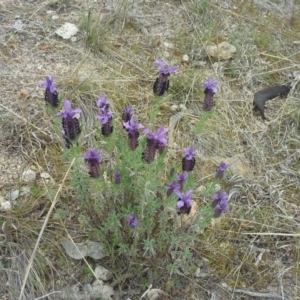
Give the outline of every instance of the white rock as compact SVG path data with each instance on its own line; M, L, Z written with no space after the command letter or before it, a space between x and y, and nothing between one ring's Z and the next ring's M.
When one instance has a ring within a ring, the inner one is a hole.
M1 202L0 205L0 210L3 211L10 211L11 209L11 202L9 201L4 201L6 202Z
M28 187L23 187L23 188L19 190L15 190L6 194L5 197L5 198L10 200L11 201L15 201L19 196L24 195L30 193L30 188Z
M173 44L168 42L165 42L163 43L166 48L170 48L170 49L174 48L174 45Z
M112 273L107 269L99 265L100 266L97 266L94 272L96 277L101 280L106 281L111 279L112 277Z
M53 20L58 20L59 18L59 16L58 15L54 15L50 18Z
M208 46L206 47L206 51L209 56L218 58L222 60L230 59L236 51L237 50L236 47L231 44L230 44L227 42L222 42L221 44Z
M170 53L166 51L165 50L163 55L165 58L169 58L170 57Z
M55 33L64 39L69 39L73 36L77 34L78 30L77 26L71 23L66 22L65 24L64 24L55 31Z
M104 248L102 244L98 242L88 241L80 243L74 243L71 241L67 239L62 239L61 243L65 250L67 254L71 257L75 259L81 259L86 256L89 256L95 259L100 259L106 256L104 252Z
M8 193L7 198L8 198L12 201L15 201L19 196L21 192L20 190L14 190L16 191L12 191L11 193Z
M197 268L197 269L194 275L196 276L194 277L202 278L206 278L211 276L211 274L204 272L202 272L200 268Z
M91 291L90 292L91 296L94 298L99 298L105 300L112 300L114 295L114 291L112 287L107 285L102 286L100 285L96 286L93 286Z
M184 54L182 58L182 61L185 62L189 62L189 56L186 54Z
M12 27L16 29L17 31L21 31L23 29L24 25L24 24L21 20L17 20Z
M187 110L186 106L184 104L180 104L179 106L182 111L183 111Z
M52 179L51 175L50 174L46 172L42 172L40 175L41 178L46 179Z
M36 172L34 171L29 169L29 170L24 171L21 176L21 180L23 180L25 182L31 182L35 180L36 178Z

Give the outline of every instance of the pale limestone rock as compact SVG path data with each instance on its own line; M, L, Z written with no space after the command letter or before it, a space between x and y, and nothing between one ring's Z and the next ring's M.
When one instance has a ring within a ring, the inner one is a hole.
M231 44L230 44L227 42L223 42L217 45L211 45L206 47L206 51L208 55L212 57L219 58L220 60L224 60L232 58L233 54L236 53L236 47Z

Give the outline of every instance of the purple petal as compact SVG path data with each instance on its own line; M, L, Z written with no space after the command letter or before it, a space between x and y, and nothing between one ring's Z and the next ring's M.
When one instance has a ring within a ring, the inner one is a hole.
M183 207L185 204L185 202L181 200L178 200L177 202L177 206L179 209Z
M71 102L69 100L65 100L63 105L64 107L65 112L67 113L71 112Z
M184 193L183 195L179 190L174 190L174 193L181 199L185 198L184 197Z
M163 61L158 59L156 59L155 62L156 66L160 68L160 69L164 69L165 67L165 65Z

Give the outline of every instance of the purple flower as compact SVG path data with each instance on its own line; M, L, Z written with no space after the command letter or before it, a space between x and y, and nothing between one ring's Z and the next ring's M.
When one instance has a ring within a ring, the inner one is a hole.
M196 154L194 150L194 146L193 145L189 148L184 148L185 156L186 159L188 160L192 160L193 158Z
M127 215L127 219L129 227L134 228L138 225L138 222L136 217L132 215L128 214L130 215Z
M156 66L159 68L159 72L160 74L158 78L156 78L156 80L153 86L153 90L154 94L158 96L162 96L164 93L168 91L169 85L169 81L168 76L172 73L174 73L178 71L178 67L166 67L163 61L156 59L155 62Z
M156 151L157 147L157 141L155 139L151 139L147 138L146 147L145 151L142 154L142 158L149 164L154 161Z
M39 85L45 88L45 101L49 103L52 107L57 107L58 105L58 95L56 87L53 84L55 77L54 75L51 76L46 78L46 80L39 83Z
M121 174L118 170L115 174L115 184L120 184L121 182Z
M218 91L217 90L215 86L215 85L219 84L219 81L217 80L213 80L209 79L201 85L206 88L204 89L210 91L214 94Z
M144 126L143 125L139 123L135 123L135 117L133 114L128 122L123 122L123 125L128 132L132 134L133 134L137 131L142 128L144 128Z
M48 75L45 80L46 81L43 81L39 82L39 85L44 88L49 89L50 92L53 93L58 90L56 88L53 84L53 80L54 81L56 77L53 75L52 74L49 78Z
M184 182L185 182L188 177L188 172L184 171L184 172L177 176L176 177L177 182L179 183L181 187L180 189L184 188L183 187Z
M89 167L89 175L93 178L99 178L100 176L100 168L99 164L101 163L102 159L101 155L100 154L102 150L97 150L93 148L89 148L88 152L84 153L84 158L87 163L88 163Z
M167 194L168 198L171 194L173 194L175 190L181 190L182 187L180 183L176 181L173 181L173 182L166 185L167 189Z
M165 134L170 130L161 126L155 133L152 133L148 128L143 131L143 133L147 135L147 146L145 151L143 154L143 158L147 163L151 163L154 159L155 155L155 150L158 150L159 154L162 154L167 144L167 140L165 136Z
M76 139L79 135L81 131L79 121L79 119L75 117L81 113L82 113L82 110L78 108L72 110L71 103L69 100L65 100L64 103L64 111L60 112L54 116L58 117L62 117L62 120L63 136L66 142L66 147L69 148L72 146L72 140L76 140Z
M139 134L138 130L145 127L143 125L139 123L135 123L135 117L133 114L128 122L123 122L123 126L128 132L128 144L131 150L135 150L138 146L139 142L138 143Z
M98 97L97 104L98 107L102 109L103 108L108 109L109 105L109 104L107 100L107 96L105 92L104 94L103 92L102 97Z
M217 91L215 85L219 83L219 81L218 80L214 80L208 79L202 86L206 87L205 88L204 93L205 95L203 105L203 110L206 111L210 111L213 107L215 103L214 102L214 95Z
M179 198L177 202L177 206L179 210L179 213L188 214L189 214L191 210L192 198L193 188L185 193L181 193L180 191L176 190L174 190L174 192Z
M221 162L217 171L216 175L216 179L222 180L221 179L223 178L225 170L230 166L224 162Z
M65 100L64 103L64 111L62 111L56 114L55 116L58 117L68 118L72 118L77 114L83 113L81 112L83 111L79 108L75 108L77 109L72 110L71 102L69 100Z
M99 120L103 123L101 124L106 124L112 117L113 116L113 112L109 111L104 107L103 106L97 116Z
M227 212L228 206L228 198L224 198L215 206L214 217L215 218L217 218L221 216L221 214Z
M89 148L88 152L84 153L84 159L87 161L94 161L98 163L100 163L102 160L102 158L100 154L103 151L101 150L97 150L93 148Z
M214 199L211 205L214 208L220 203L223 201L228 200L228 194L226 192L222 192L220 191L214 194L213 195L213 199Z
M170 75L171 73L175 73L177 72L179 68L177 67L166 67L164 62L162 60L156 59L155 62L156 65L159 69L160 74L166 75Z
M131 118L133 114L133 112L131 111L133 111L132 107L128 107L123 109L122 120L124 122L128 122ZM124 128L124 125L123 126Z
M147 134L149 140L155 140L158 144L162 144L162 145L166 146L167 142L165 135L169 130L168 128L165 128L162 126L158 128L158 130L154 133L152 133L148 128L143 131L144 134Z
M179 182L185 182L188 177L188 174L185 170L184 172L177 176L176 178L178 181Z
M194 150L194 146L193 145L189 148L184 148L185 153L185 157L182 160L182 170L187 172L192 171L195 165L195 159L194 157L196 154Z

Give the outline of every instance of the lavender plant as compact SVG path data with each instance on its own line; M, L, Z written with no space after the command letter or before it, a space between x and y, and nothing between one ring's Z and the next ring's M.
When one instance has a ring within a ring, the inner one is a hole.
M87 224L93 223L98 228L93 232L101 241L105 242L111 257L119 255L126 257L140 257L144 259L156 257L171 248L194 240L195 236L182 234L181 226L187 226L178 220L190 215L194 204L198 201L193 178L193 170L196 162L194 145L184 149L184 156L182 160L175 163L167 177L165 169L171 168L165 162L168 141L167 134L170 129L160 126L157 130L152 132L149 128L144 129L141 137L139 132L144 126L135 120L139 117L134 114L132 106L123 109L121 126L117 127L113 136L111 136L113 111L108 110L110 106L105 93L96 100L99 111L97 115L102 124L101 133L107 137L99 150L90 146L80 157L82 157L74 167L73 186L78 196L84 203L81 214L81 219L88 220ZM79 108L73 110L69 100L64 101L64 111L55 115L62 118L63 135L70 144L77 139L80 132L79 120L76 116L82 112ZM197 214L203 216L200 223L204 228L210 223L211 219L219 217L228 209L228 197L217 198L214 194L211 204L198 210ZM159 62L161 75L166 76L177 69L167 68ZM88 167L86 174L82 174L83 167L82 163L83 159ZM79 154L82 150L77 146L77 150ZM174 211L171 215L167 211Z

